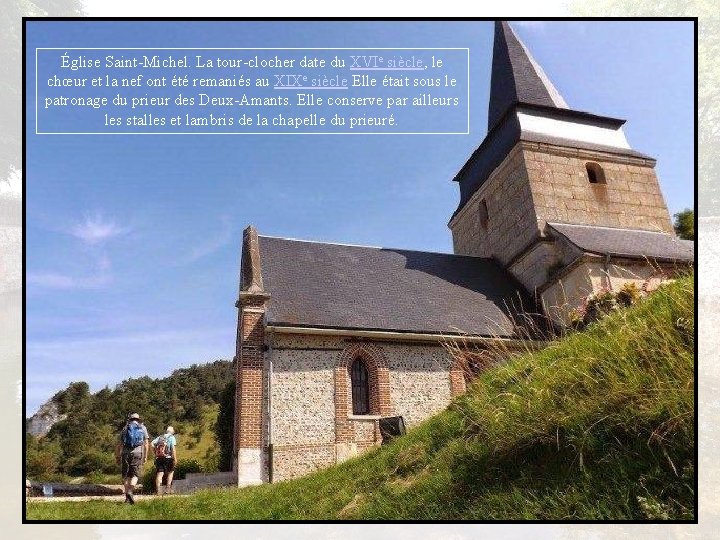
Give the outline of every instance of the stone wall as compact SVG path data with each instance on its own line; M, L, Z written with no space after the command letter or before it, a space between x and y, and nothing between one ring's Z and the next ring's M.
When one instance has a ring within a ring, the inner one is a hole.
M671 220L654 169L654 160L534 143L522 143L524 163L527 169L539 230L543 229L546 222L572 223L668 232L673 233ZM606 184L589 183L586 167L586 163L597 163L603 168Z
M279 481L303 475L347 459L381 443L377 421L381 416L402 415L409 428L446 407L450 400L450 369L452 360L443 347L430 344L421 344L382 342L361 342L340 338L322 338L311 336L272 334L268 359L272 362L270 413L273 473L273 481ZM388 372L387 402L379 396L386 391L378 389L378 414L363 416L353 416L350 401L344 409L338 407L336 399L350 400L349 392L338 391L335 369L357 353L361 354L359 348L366 349L371 355L380 356ZM337 410L344 410L343 418L336 418ZM338 432L338 426L343 426L343 433Z
M514 276L529 292L533 293L550 279L563 267L569 264L582 255L582 251L568 242L558 242L546 237L540 240L509 265L509 270Z
M561 260L555 242L538 242L518 259L514 261L508 268L515 278L531 293L547 281L550 269Z
M626 283L634 283L640 289L649 292L655 289L662 283L673 277L678 270L683 270L682 266L677 267L672 265L654 266L643 261L621 260L614 260L608 265L600 258L586 256L583 261L543 290L541 297L549 316L564 323L568 323L570 311L581 306L584 299L590 294L603 288L618 292Z
M537 220L534 209L530 187L520 145L515 147L453 219L449 223L453 237L454 253L484 257L496 257L505 265L538 235ZM486 227L482 226L480 220L482 200L486 203L488 219Z
M230 486L236 484L236 478L234 472L220 472L211 474L203 473L187 473L184 479L178 480L173 480L172 488L175 493L191 493L201 489L205 489L226 486Z
M449 374L452 361L447 352L441 347L394 345L386 348L390 372L390 395L394 412L403 416L407 426L411 427L444 409L451 399Z
M519 142L449 224L453 235L454 251L458 254L497 258L502 264L511 264L511 272L530 292L544 283L549 269L559 261L565 261L567 253L557 252L558 246L532 244L541 238L547 222L569 223L673 232L671 220L654 169L654 160L538 143ZM589 181L586 166L589 162L602 166L606 184L594 184ZM480 220L482 200L487 205L488 221L484 228Z

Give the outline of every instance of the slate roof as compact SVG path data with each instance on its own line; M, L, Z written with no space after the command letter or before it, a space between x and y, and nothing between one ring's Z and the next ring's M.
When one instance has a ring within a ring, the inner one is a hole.
M506 21L496 21L494 39L490 97L488 113L488 130L492 129L500 120L508 109L516 103L562 108L568 108L567 104L540 66L534 59Z
M569 224L548 223L549 230L564 237L583 251L596 254L661 260L682 261L694 261L694 242L680 239L673 235L665 233L640 230Z
M509 314L517 315L522 309L507 309L512 306L532 311L532 304L519 284L492 259L415 251L311 242L263 236L259 236L259 247L264 289L270 296L266 317L268 325L279 325L383 330L426 333L465 333L484 336L513 337L513 325Z

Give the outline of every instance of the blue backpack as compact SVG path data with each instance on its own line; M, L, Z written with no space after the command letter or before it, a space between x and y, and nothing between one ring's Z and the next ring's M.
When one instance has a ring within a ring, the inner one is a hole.
M123 442L124 446L131 449L139 446L143 443L145 438L143 429L138 422L133 421L127 425L123 435Z

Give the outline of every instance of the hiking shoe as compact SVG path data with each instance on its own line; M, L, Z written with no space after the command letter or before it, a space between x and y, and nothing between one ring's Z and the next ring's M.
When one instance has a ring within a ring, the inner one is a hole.
M127 494L126 495L126 500L131 504L135 504L135 502L133 494L129 493Z

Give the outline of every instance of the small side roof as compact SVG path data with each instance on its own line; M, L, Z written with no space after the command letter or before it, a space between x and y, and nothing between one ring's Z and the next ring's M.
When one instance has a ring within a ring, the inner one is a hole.
M514 316L520 323L522 310L532 311L533 304L519 284L492 259L417 251L313 242L263 236L259 236L259 250L265 293L270 295L266 317L267 325L384 330L402 332L467 334L494 337L515 337Z
M694 262L694 241L678 239L675 235L666 233L642 230L559 223L548 223L549 233L554 234L559 234L583 251L595 254L661 260Z

